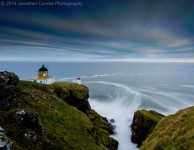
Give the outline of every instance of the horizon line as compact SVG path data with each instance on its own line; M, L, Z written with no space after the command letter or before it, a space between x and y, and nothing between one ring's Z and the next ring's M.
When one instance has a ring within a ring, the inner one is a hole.
M116 62L114 63L119 62L117 63L121 62L120 63L124 62L122 63L129 62L135 62L139 63L137 62L154 63L194 63L194 60L178 60L180 59L176 60L150 60L134 59L132 60L86 60L78 61L60 60L56 61L58 60L0 60L0 62L73 62L71 63L78 62L89 62L87 63L94 62L98 63L103 62L113 62L111 63Z

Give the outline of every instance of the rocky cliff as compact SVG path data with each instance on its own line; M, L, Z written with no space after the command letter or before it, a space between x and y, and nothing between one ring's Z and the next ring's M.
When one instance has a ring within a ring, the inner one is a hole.
M142 147L139 149L144 150L171 150L190 150L194 149L194 107L190 107L183 110L181 110L174 114L163 118L156 126L154 130L149 136L143 143Z
M181 110L176 113L172 115L166 116L166 117L154 111L140 110L136 111L134 114L133 122L131 126L132 132L131 140L135 143L140 147L140 150L174 150L172 149L179 150L189 150L193 149L194 145L194 107L190 107L183 110Z
M131 127L132 134L131 137L131 141L136 144L137 144L139 148L142 144L142 143L148 136L153 130L158 122L162 119L163 115L156 112L152 110L148 111L149 110L139 110L134 113L133 121Z
M87 87L83 85L64 83L58 83L51 85L46 85L25 81L19 81L19 78L14 73L2 72L0 74L0 127L6 132L6 136L12 141L11 149L17 150L28 149L57 149L92 150L104 150L108 149L112 150L116 150L118 146L118 142L109 136L113 132L110 125L104 117L102 117L93 110L92 110L88 101L89 91Z

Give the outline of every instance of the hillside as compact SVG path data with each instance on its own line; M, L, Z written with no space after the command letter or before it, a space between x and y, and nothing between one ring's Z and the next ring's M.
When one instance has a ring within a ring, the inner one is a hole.
M194 149L194 107L190 107L183 110L181 110L174 114L163 118L156 126L154 130L144 142L140 150L174 150L190 150Z
M153 132L153 130L158 122L165 116L152 110L148 111L149 110L142 110L137 110L134 114L133 121L131 125L131 133L132 133L131 137L131 141L137 145L139 147L141 146L143 141L148 137L149 134Z
M116 150L118 146L118 142L109 136L112 131L111 126L105 118L101 116L91 109L88 101L89 91L86 86L82 85L67 83L58 83L51 85L46 85L35 83L28 81L19 81L15 74L6 72L0 72L0 88L2 89L0 93L0 125L5 131L7 137L13 142L11 149L18 150L29 149L42 149L65 150L69 149L76 150L106 150L104 149Z

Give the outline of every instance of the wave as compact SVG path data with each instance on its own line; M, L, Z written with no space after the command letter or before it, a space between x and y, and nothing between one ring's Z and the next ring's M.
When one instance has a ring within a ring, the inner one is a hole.
M131 113L132 113L138 108L138 104L134 105L130 107L122 105L122 104L117 101L113 101L108 103L107 102L103 103L99 101L94 99L90 99L90 101L91 107L103 116L105 116L109 119L113 119L112 118L115 120L116 130L117 134L112 136L114 138L119 141L119 146L118 150L126 150L130 149L137 150L136 145L130 143L130 134L131 136L129 125L130 125L132 121L132 117ZM133 110L131 109L132 107L133 109Z
M99 77L103 77L111 75L112 74L100 74L102 75L98 75L86 76L80 76L81 79L88 78L94 78ZM62 78L61 81L67 81L72 80L78 77L64 77L66 78ZM115 75L116 75L116 74L115 73Z
M194 96L190 94L173 92L168 91L158 91L155 89L150 90L140 89L135 89L138 91L143 95L145 102L148 102L153 105L153 104L157 105L162 108L166 110L168 110L169 111L164 113L173 113L180 109L187 107L191 105L191 100L194 99Z
M115 86L119 88L121 88L130 93L131 94L137 94L138 92L134 90L133 90L128 86L124 84L110 82L104 81L91 81L88 83L98 83L106 85L110 85Z
M114 73L110 74L106 73L108 74L98 74L90 76L82 76L79 78L95 78L100 77L113 76L123 75L123 73Z
M192 102L190 101L194 99L194 96L190 94L177 92L165 91L160 90L162 89L151 88L148 90L140 88L129 87L128 85L117 83L110 82L104 81L90 81L92 82L87 82L89 83L100 84L117 87L117 89L115 93L113 94L117 95L112 99L115 100L119 101L122 103L131 105L129 104L132 102L140 103L140 105L142 108L146 106L148 108L152 108L153 104L158 110L158 111L166 113L166 114L173 113L180 109L190 106ZM165 111L168 110L168 112ZM112 94L114 93L109 93Z
M94 78L100 77L113 76L122 75L122 73L115 73L111 74L99 74L88 76L80 76L81 79ZM67 81L72 80L78 77L79 76L75 77L67 77L60 79L57 80L59 81Z
M132 122L134 112L139 109L151 109L157 111L162 114L167 115L174 113L178 110L189 106L194 104L192 101L194 99L194 95L179 92L169 91L168 88L174 88L170 85L164 85L168 89L166 90L157 89L157 86L149 87L132 87L128 85L124 84L117 83L105 81L87 81L86 84L94 95L91 96L89 100L92 108L102 115L108 117L108 120L112 118L116 120L117 131L117 135L114 135L114 138L118 140L120 144L118 150L124 150L131 149L135 150L137 149L134 144L130 143L130 135L131 135L129 126ZM108 101L102 101L99 96L100 92L104 92L104 95L100 95L105 97L107 93L108 95L106 98L112 99ZM99 87L100 91L97 91Z
M190 88L194 88L194 85L179 85L182 87Z
M111 75L112 74L99 74L101 75L97 75L87 76L82 76L79 78L90 78L103 77Z
M113 83L104 81L89 81L88 84L100 84L102 85L101 89L102 88L106 86L109 86L109 88L114 87L116 87L116 95L111 102L103 102L97 99L90 98L89 100L92 107L94 109L99 113L104 116L108 117L110 119L112 118L116 120L115 126L116 125L117 134L113 136L113 137L119 141L119 150L124 150L131 149L135 150L137 149L135 144L130 143L130 139L131 131L129 127L129 126L132 122L133 117L133 113L138 109L141 104L141 95L139 92L135 91L126 85L117 83ZM115 95L115 91L113 91L114 93Z
M73 80L75 78L71 77L67 77L60 80L64 81L68 80L66 81L70 80Z
M110 74L106 73L107 74L97 74L89 76L80 76L81 79L85 79L96 78L100 77L115 76L140 76L144 75L139 73L138 74L130 73L131 74L118 73L114 73ZM78 77L66 77L58 80L61 81L67 81L72 80Z

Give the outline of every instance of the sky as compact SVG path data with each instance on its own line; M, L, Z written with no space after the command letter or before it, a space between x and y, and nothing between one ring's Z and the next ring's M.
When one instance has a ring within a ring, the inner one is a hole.
M0 1L0 61L117 61L122 62L133 61L178 62L194 62L194 0L74 0L43 1L21 0L19 1Z

